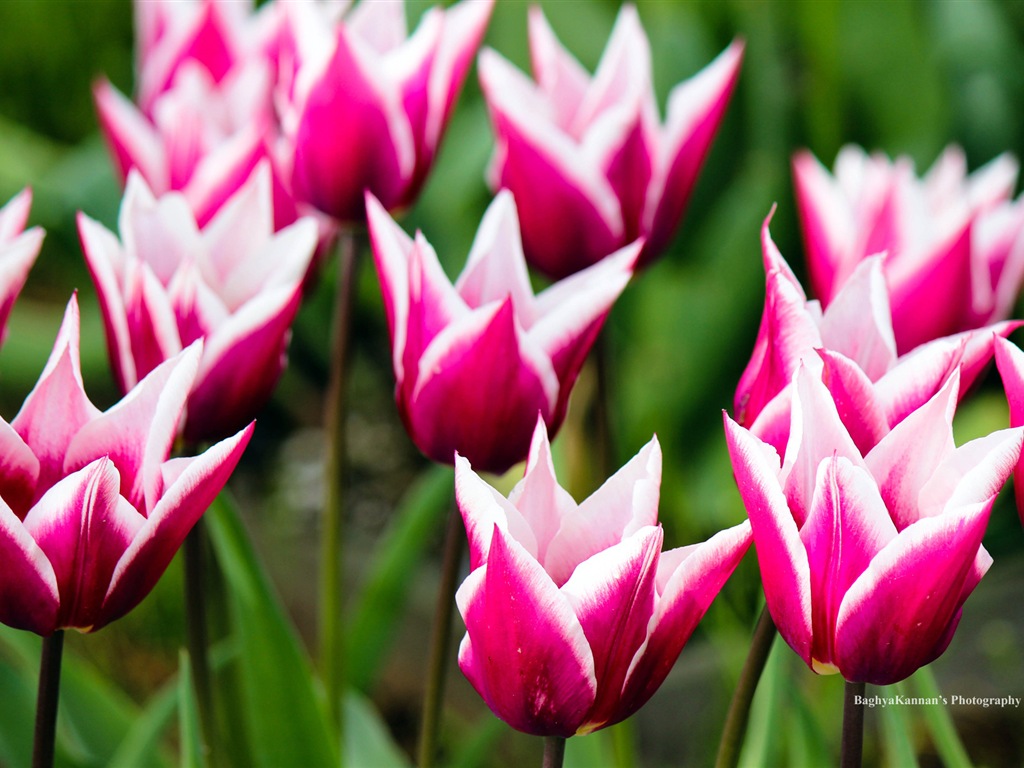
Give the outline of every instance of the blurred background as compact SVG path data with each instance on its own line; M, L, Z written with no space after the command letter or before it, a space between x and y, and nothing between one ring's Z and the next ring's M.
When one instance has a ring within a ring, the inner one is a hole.
M1024 155L1024 2L871 2L643 1L636 3L652 44L655 84L662 109L669 89L701 68L738 36L747 44L739 85L672 248L627 288L605 327L611 362L612 427L618 467L657 432L665 457L661 510L668 548L693 543L745 518L731 474L720 423L755 339L764 291L759 225L775 203L772 236L799 275L804 276L789 164L793 151L806 146L828 167L844 142L911 157L923 172L949 142L963 145L972 170L1003 152ZM103 74L125 93L133 93L132 10L128 0L14 0L0 3L0 203L28 184L36 194L30 221L48 230L43 250L15 307L0 359L0 415L11 420L42 369L70 292L78 289L83 312L82 353L87 392L101 408L115 401L99 313L77 241L74 218L79 209L114 229L120 192L98 132L90 93L93 81ZM431 468L408 441L393 405L389 342L374 271L364 259L360 275L349 423L351 457L349 543L354 680L373 701L399 747L414 745L443 519L450 502L450 474ZM333 282L328 273L308 298L296 327L287 371L232 484L256 548L302 637L313 643L321 451L321 408ZM659 694L627 726L570 742L569 764L660 766L709 764L761 599L753 552L726 587ZM961 628L948 653L933 666L944 693L965 696L1024 694L1024 615L1019 598L1024 569L1024 534L1006 494L996 506L986 543L996 563L966 607ZM469 77L431 179L403 225L424 230L452 277L460 271L489 194L483 175L494 142L474 71ZM180 575L176 564L142 607L95 638L69 637L71 655L122 692L126 713L147 702L176 671L181 634ZM780 762L795 766L835 752L842 692L839 679L815 677L780 643L761 691L751 736ZM443 736L451 765L514 766L539 761L540 741L511 732L494 719L455 669ZM997 767L1024 764L1024 710L967 708L950 710L974 762ZM598 0L541 2L558 37L592 72L621 3ZM32 692L18 689L18 639L0 644L0 749L17 752L30 733ZM587 452L585 409L576 406L556 443L561 470L579 500L601 481ZM525 1L498 0L485 42L525 70L528 66ZM994 371L958 414L958 442L1006 425L1006 408ZM920 765L939 764L923 708L907 707L901 714ZM883 761L876 736L892 724L877 710L868 714L867 761ZM573 397L577 404L593 397L594 372L587 368ZM71 764L97 764L85 753L61 758ZM411 27L426 5L408 3ZM780 707L798 714L777 728Z

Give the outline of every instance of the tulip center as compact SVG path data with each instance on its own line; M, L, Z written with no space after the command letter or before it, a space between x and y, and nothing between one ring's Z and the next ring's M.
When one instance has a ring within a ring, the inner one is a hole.
M811 663L812 670L819 675L830 675L839 673L839 668L835 665L829 662L823 662L812 658Z

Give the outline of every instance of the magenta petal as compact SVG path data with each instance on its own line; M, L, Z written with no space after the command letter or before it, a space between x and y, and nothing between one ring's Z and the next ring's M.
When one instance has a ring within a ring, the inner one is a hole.
M749 516L769 610L781 635L807 664L811 664L812 615L811 608L810 570L807 555L778 479L779 469L778 455L725 415L726 437L738 488Z
M542 567L517 544L506 540L499 528L495 528L487 564L473 573L460 589L456 598L468 632L460 650L460 667L496 715L516 729L536 735L573 736L582 724L596 696L594 661L589 644L567 598L561 594Z
M60 598L57 581L54 570L46 556L18 518L0 498L0 560L3 564L4 574L0 582L0 622L14 628L29 630L41 635L48 635L58 628L57 620Z
M819 467L811 509L806 522L800 531L800 537L806 549L810 568L812 616L813 620L812 665L817 672L836 664L834 646L836 634L835 627L841 604L849 588L868 566L871 559L898 534L872 478L864 469L855 466L845 458L824 459Z
M997 339L995 343L995 359L1003 384L1009 408L1010 425L1015 428L1024 425L1024 353L1015 345L1004 339ZM1019 517L1024 523L1024 461L1018 461L1013 472L1015 493Z
M837 665L846 679L882 685L898 682L941 655L951 638L964 600L963 586L968 579L974 579L974 566L988 519L989 502L962 508L951 513L920 521L904 531L877 556L868 569L851 588L840 610L837 625L836 649Z
M710 605L747 551L751 541L750 522L745 522L718 533L704 543L687 547L685 556L672 572L662 590L649 627L649 636L634 658L620 699L618 719L623 719L633 713L649 699L665 679L692 633ZM661 554L659 573L665 564L679 550L671 550Z
M886 417L876 400L872 382L855 362L836 352L822 349L817 351L823 362L822 380L832 396L839 416L861 454L866 455L890 429Z
M490 310L477 311L469 320L449 326L436 337L419 362L415 387L406 379L407 392L402 403L410 433L420 450L437 462L452 463L455 450L468 458L478 470L502 473L512 465L526 458L538 411L548 418L554 408L553 393L557 391L557 382L548 362L536 355L530 359L509 300ZM459 409L459 419L449 417L451 409Z
M117 563L144 522L143 517L117 493L120 483L116 468L107 458L101 458L60 481L45 494L26 516L24 525L43 551L53 567L60 595L60 606L57 627L71 627L84 631L91 631L100 625L100 607Z
M135 106L132 102L119 92L106 79L94 84L93 93L101 130L119 176L124 181L132 168L137 168L153 188L162 191L170 189L170 181L167 175L165 151L154 126Z
M794 187L813 292L824 304L830 302L839 282L838 276L847 268L843 263L842 243L852 243L855 236L850 225L852 213L846 201L825 167L810 152L802 151L794 155L792 163Z
M367 72L345 30L342 26L336 36L336 48L320 78L312 85L305 99L294 140L295 154L292 181L296 196L338 220L355 222L364 218L364 190L370 190L388 209L401 202L412 175L415 149L410 127L402 109L398 92L387 92L386 86L375 80L384 74Z
M40 462L18 434L6 421L0 418L0 497L9 507L19 519L23 519L34 499L40 468Z
M579 619L593 654L597 691L594 704L587 716L585 730L595 730L620 719L618 715L621 694L629 667L637 651L647 638L648 624L654 612L656 595L655 586L657 567L663 536L660 527L650 526L642 529L622 542L601 551L579 565L561 589Z
M102 604L101 624L109 623L128 612L149 593L167 567L189 532L227 482L251 437L255 425L251 424L241 432L216 444L197 457L171 462L177 475L172 475L165 463L164 494L117 563Z

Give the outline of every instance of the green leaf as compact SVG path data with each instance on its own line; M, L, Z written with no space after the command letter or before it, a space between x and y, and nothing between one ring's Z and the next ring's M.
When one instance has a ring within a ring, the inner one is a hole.
M257 765L272 768L289 765L304 766L330 766L339 764L338 747L331 735L322 694L314 678L309 658L258 560L237 512L226 493L222 493L205 516L212 545L226 581L233 631L238 642L243 694L242 706L248 718L249 732Z
M585 736L575 736L567 740L564 761L564 768L616 768L613 740L607 730L593 732Z
M183 648L179 653L179 672L177 690L177 699L179 716L180 750L180 768L203 768L204 764L196 699L191 682L190 658Z
M395 633L395 627L401 619L417 572L417 566L431 540L431 535L442 522L451 503L453 481L451 468L434 466L429 469L407 493L396 512L389 530L371 559L372 565L351 623L348 666L351 686L366 691L371 687Z
M345 699L345 738L344 753L346 766L372 766L376 768L408 768L411 764L404 754L393 742L385 725L368 700L356 691L350 690Z
M167 761L160 755L161 740L179 707L180 689L179 680L173 676L164 686L150 697L108 763L106 768L135 768L141 765L166 765Z

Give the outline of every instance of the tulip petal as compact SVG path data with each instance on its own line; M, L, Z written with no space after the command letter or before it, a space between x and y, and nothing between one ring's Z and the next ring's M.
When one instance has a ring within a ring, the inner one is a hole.
M189 532L227 482L251 437L254 425L250 425L237 434L216 444L197 457L177 460L164 465L164 493L117 562L103 600L101 617L97 627L119 618L130 610L150 592L167 567Z
M724 414L727 443L738 488L749 517L769 611L783 638L807 664L811 665L812 624L810 567L806 551L778 479L780 468L777 454Z
M854 242L853 216L849 203L826 169L810 152L802 151L794 155L792 163L794 185L813 293L827 305L835 292L844 282L849 270L844 245Z
M567 598L562 595L540 565L514 541L510 541L495 527L487 565L474 571L457 593L457 601L468 631L460 651L460 667L492 710L513 728L537 735L572 736L583 723L597 692L592 651Z
M813 630L811 655L813 668L818 672L836 664L836 624L842 602L849 588L866 569L874 556L896 537L897 531L875 484L868 472L845 459L835 456L820 463L809 515L799 534L806 550L810 569Z
M621 696L616 721L624 719L642 706L653 694L665 679L692 633L710 605L747 551L751 541L750 522L745 522L718 533L703 543L684 548L685 556L668 573L648 628L648 636L632 660ZM663 579L661 572L666 562L674 560L676 549L661 554L658 581Z
M972 575L991 507L991 502L957 508L942 515L921 520L901 532L876 558L848 592L839 612L835 647L837 664L846 679L883 685L898 682L941 655L950 641L964 600L963 585Z
M995 358L1008 402L1010 423L1012 427L1024 426L1024 353L1015 345L1004 339L997 339L995 343ZM1018 461L1013 472L1016 503L1020 518L1024 523L1024 461Z
M135 106L132 102L105 80L101 80L93 86L93 94L101 131L119 177L125 181L133 167L137 169L154 189L165 191L170 188L170 181L167 175L167 161L160 137L152 124Z
M663 538L661 527L647 526L612 546L597 553L579 565L561 589L579 620L593 654L597 690L593 706L587 715L585 730L595 730L617 719L623 685L633 657L647 637L648 625L655 608L657 564Z
M890 430L884 413L876 400L873 384L858 365L840 353L819 348L818 353L823 363L822 380L834 400L838 414L860 453L865 456Z
M544 565L557 585L564 584L579 564L630 536L640 529L657 524L657 518L662 466L662 454L657 438L653 437L628 463L621 468L596 491L562 519L559 531L551 542Z
M4 578L0 580L0 622L17 629L24 629L46 636L57 628L57 616L60 600L56 575L46 555L4 500L0 497L0 559L3 563Z
M121 482L113 462L101 458L56 483L29 512L24 521L25 528L33 537L53 567L60 596L57 627L71 627L88 632L98 627L100 607L118 560L144 523L143 517L117 493Z

